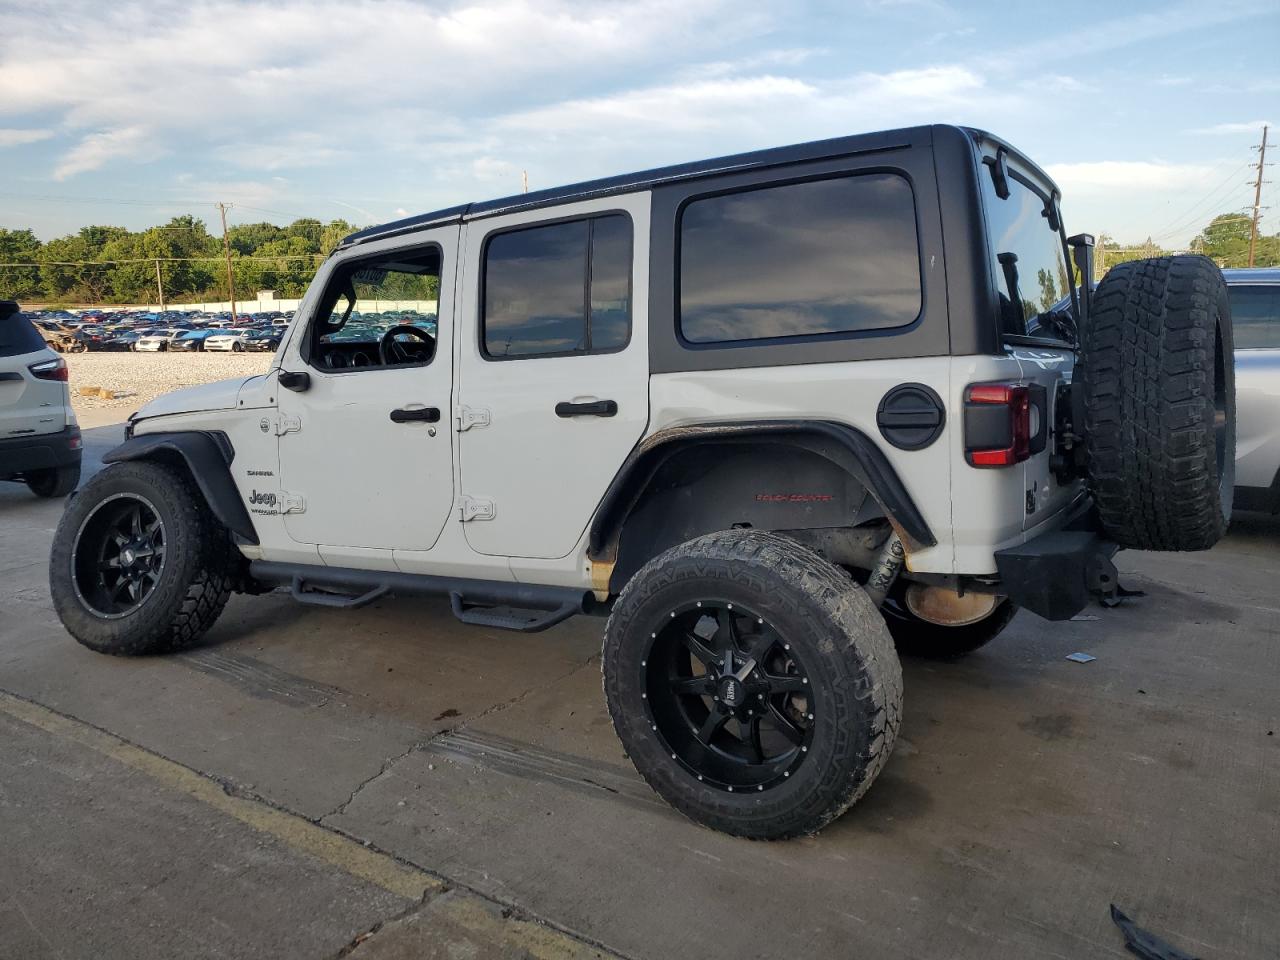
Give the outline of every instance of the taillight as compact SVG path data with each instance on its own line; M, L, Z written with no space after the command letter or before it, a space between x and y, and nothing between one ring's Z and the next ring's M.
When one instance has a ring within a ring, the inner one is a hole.
M44 361L30 365L28 368L32 375L40 379L65 382L69 382L69 372L66 362L61 357L52 360Z
M1032 436L1030 389L1024 385L1000 383L970 384L965 393L964 424L967 462L976 467L996 467L1012 465L1026 460L1030 457Z

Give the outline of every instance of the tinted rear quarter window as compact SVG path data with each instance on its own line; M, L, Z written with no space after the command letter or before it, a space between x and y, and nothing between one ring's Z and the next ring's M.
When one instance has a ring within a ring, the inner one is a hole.
M42 336L28 319L22 313L12 313L6 316L0 314L0 357L18 356L42 350L47 346Z
M1280 349L1280 285L1243 285L1228 287L1231 306L1234 344L1237 349Z
M840 335L903 327L917 320L922 304L920 261L913 194L907 179L894 174L872 173L772 186L693 200L681 212L679 227L679 330L685 342L693 345Z
M586 219L513 230L493 235L486 244L484 258L483 346L486 358L496 359L606 352L624 348L630 339L632 227L629 217L612 214Z

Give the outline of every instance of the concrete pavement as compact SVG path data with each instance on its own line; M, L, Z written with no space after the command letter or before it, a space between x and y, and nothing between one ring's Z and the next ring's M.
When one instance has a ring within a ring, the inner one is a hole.
M1147 599L1058 625L1022 613L993 645L957 664L905 663L906 718L897 750L867 799L816 838L770 845L738 841L689 824L652 796L624 757L603 709L598 658L601 621L583 618L539 635L519 636L457 625L442 600L390 599L353 613L302 608L281 595L234 599L202 648L178 656L122 660L94 655L71 641L51 613L45 580L49 539L61 508L0 484L0 689L57 717L41 728L0 709L0 934L0 956L450 956L591 955L607 950L632 958L820 956L1000 958L1126 956L1106 909L1114 901L1140 924L1205 960L1280 956L1280 670L1280 522L1246 516L1217 549L1205 555L1121 555L1128 585L1148 590ZM396 892L76 739L84 728L127 744L164 768L195 772L226 796L295 818L425 878L421 899ZM115 427L86 431L91 460L115 442ZM1085 666L1062 659L1078 649L1099 657Z

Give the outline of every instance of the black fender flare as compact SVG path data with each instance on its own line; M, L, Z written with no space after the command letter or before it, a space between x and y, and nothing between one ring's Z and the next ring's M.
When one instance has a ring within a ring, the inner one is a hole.
M866 488L907 542L908 548L934 546L938 542L887 458L874 441L855 428L839 422L820 420L770 420L766 421L739 421L684 425L662 430L646 438L634 449L615 476L593 518L588 541L588 558L595 562L610 564L616 561L621 533L627 518L659 468L674 455L694 445L709 443L754 443L798 446L817 454L843 468Z
M183 460L216 518L226 527L249 544L258 545L259 538L231 474L230 465L234 458L234 449L224 433L212 431L182 431L147 434L130 438L101 457L104 464L152 459L162 460L176 455Z

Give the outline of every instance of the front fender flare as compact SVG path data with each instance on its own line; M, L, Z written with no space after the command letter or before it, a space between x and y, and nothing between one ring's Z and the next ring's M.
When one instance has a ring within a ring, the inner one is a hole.
M248 543L258 545L259 538L230 471L230 465L234 457L234 449L224 433L211 431L179 431L148 434L132 437L103 456L103 463L170 459L176 455L183 460L216 518L227 528Z

